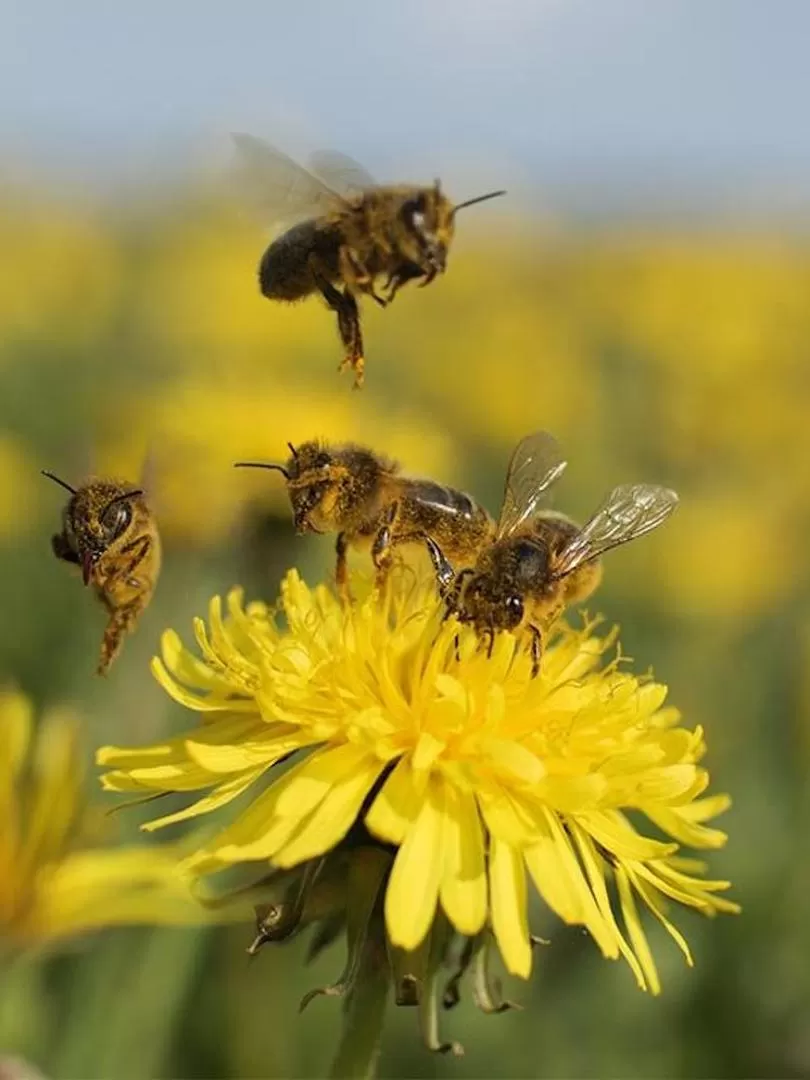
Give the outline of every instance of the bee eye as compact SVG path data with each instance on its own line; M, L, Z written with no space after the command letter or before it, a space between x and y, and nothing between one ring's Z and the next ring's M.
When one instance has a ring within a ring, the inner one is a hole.
M515 623L519 622L523 616L524 607L522 599L519 596L513 595L506 598L505 605L507 611Z
M127 527L130 523L131 519L131 508L125 503L118 503L108 509L104 514L102 519L102 523L105 529L111 533L113 537L119 536Z
M413 228L420 231L426 226L426 216L425 212L426 208L424 198L420 197L409 200L403 205L403 214L408 224Z

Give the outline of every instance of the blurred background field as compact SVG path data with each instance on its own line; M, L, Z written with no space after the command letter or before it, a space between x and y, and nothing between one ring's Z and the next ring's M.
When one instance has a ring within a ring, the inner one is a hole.
M447 1029L467 1046L463 1061L432 1058L421 1046L410 1011L391 1015L380 1068L383 1076L695 1077L807 1076L810 1072L810 928L806 916L810 704L807 534L810 527L810 235L802 206L785 208L782 159L767 187L767 150L758 145L756 206L720 202L689 139L682 140L683 173L695 153L687 207L669 192L634 189L628 166L626 203L600 202L598 180L588 190L588 212L545 186L536 162L520 167L523 137L518 117L504 183L516 177L520 198L471 213L460 227L447 276L427 290L405 289L387 312L366 308L367 386L359 395L336 373L339 351L331 315L315 301L284 310L258 296L254 269L267 237L200 172L151 176L142 195L113 168L103 191L89 154L87 189L51 169L67 113L54 87L53 125L44 124L21 179L19 138L0 182L0 581L6 617L0 621L0 678L45 706L69 703L83 713L88 761L99 743L140 743L188 721L151 680L147 666L163 628L173 626L185 639L211 595L240 581L250 596L273 598L282 571L294 563L313 581L331 571L331 540L295 538L277 475L234 472L234 460L282 458L286 444L315 436L362 441L399 459L406 470L460 486L497 512L508 454L521 435L541 427L555 432L570 458L557 506L581 520L615 483L645 479L675 486L683 500L677 515L659 534L610 556L603 588L591 607L622 626L622 644L641 670L651 665L691 724L706 727L714 789L732 793L728 847L710 858L714 876L731 878L744 914L715 923L680 914L697 966L686 970L665 935L651 931L665 986L660 1000L641 995L625 967L604 963L588 939L537 914L537 925L550 939L530 985L508 987L525 1010L481 1021L467 1004L445 1017ZM0 970L0 1049L23 1055L53 1077L323 1076L336 1037L340 1008L327 999L296 1015L302 992L329 979L343 964L336 950L304 970L300 943L246 960L251 928L106 931L50 956L14 956ZM137 478L147 456L166 558L156 597L106 682L92 676L103 615L48 548L64 499L38 472L47 467L74 483L90 470ZM428 122L425 147L383 126L379 157L422 172L437 134ZM528 10L506 4L511 34L495 41L501 96L524 94L507 69ZM374 124L367 117L341 129L349 153L375 147ZM478 189L481 168L458 169L444 183L461 198ZM572 176L610 154L582 129L591 157L564 159ZM138 810L108 819L111 836L136 839ZM469 78L478 54L462 34L460 76ZM735 159L726 157L727 190L734 190ZM463 108L447 90L441 109ZM682 121L702 104L684 99ZM485 117L477 153L487 158ZM469 116L461 146L477 132ZM101 803L90 767L89 793Z

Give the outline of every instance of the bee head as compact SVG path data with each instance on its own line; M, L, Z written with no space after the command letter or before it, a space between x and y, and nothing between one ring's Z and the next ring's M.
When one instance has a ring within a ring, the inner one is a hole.
M454 209L452 203L441 191L440 183L437 179L432 187L416 189L404 200L401 212L403 221L415 250L413 260L419 265L428 264L434 274L443 272L446 268L448 249L454 233Z
M472 623L478 631L491 630L515 630L523 621L525 608L523 599L516 587L515 582L491 573L473 574L465 584L461 598L459 614L462 621Z
M290 456L285 464L237 463L242 466L252 466L274 469L284 474L291 504L295 529L299 533L341 530L351 525L355 517L362 518L367 513L368 499L374 497L382 474L396 471L396 465L365 448L351 444L332 446L313 440L295 446L289 444Z
M422 267L426 262L432 274L442 273L446 270L448 250L454 234L455 216L459 210L483 201L505 194L502 190L491 192L454 205L442 191L440 182L437 178L432 186L413 190L404 200L401 211L403 220L416 249L416 256L411 259Z
M143 490L134 488L126 482L113 480L94 480L74 489L46 471L44 474L71 492L71 496L63 512L63 526L65 539L76 555L82 567L84 582L88 584L94 567L109 548L126 533L132 521L133 509L133 500L143 496Z

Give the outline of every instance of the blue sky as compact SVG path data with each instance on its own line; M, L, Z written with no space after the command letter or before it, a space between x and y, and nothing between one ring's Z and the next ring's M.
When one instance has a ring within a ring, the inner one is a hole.
M223 131L239 128L268 136L289 149L336 146L361 159L382 176L406 162L438 171L452 159L496 181L499 171L560 185L612 183L653 193L666 185L771 192L800 199L810 175L810 132L805 118L810 95L810 5L799 0L418 0L341 1L207 0L0 0L0 137L6 158L104 176L149 173L183 162Z

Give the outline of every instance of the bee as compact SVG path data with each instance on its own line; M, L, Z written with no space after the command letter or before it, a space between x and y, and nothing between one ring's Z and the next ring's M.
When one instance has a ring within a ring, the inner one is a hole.
M342 154L321 153L312 160L318 177L260 139L239 133L233 137L252 185L261 190L262 203L278 221L279 217L299 219L271 243L261 258L258 274L261 293L270 300L295 302L318 292L335 315L345 356L338 370L353 369L356 389L363 384L365 363L358 297L365 294L385 308L404 284L417 279L423 287L445 271L458 210L506 193L499 189L454 205L442 191L438 179L431 187L408 184L380 186L361 167Z
M76 489L49 471L42 470L44 475L67 490L71 496L63 510L62 531L52 536L51 544L54 555L59 559L80 567L85 587L91 584L109 616L102 641L97 673L105 675L121 649L125 635L132 632L153 593L161 566L161 546L156 522L145 500L143 490L123 481L111 479L91 479Z
M488 639L490 655L496 633L503 630L531 634L532 677L538 674L544 634L568 605L586 600L599 585L602 575L601 556L609 550L641 536L662 524L677 507L678 494L666 488L647 484L625 485L614 488L584 526L546 508L549 494L566 467L557 441L549 433L539 432L525 438L515 450L508 469L502 510L492 541L481 549L473 566L456 571L437 537L428 537L426 541L441 592L446 601L448 614L453 614L462 622L472 624L482 639Z
M347 548L370 548L378 586L384 584L397 546L424 543L428 535L439 538L443 548L460 566L472 563L479 548L494 536L495 524L491 516L466 493L427 480L400 476L398 463L354 443L331 446L314 440L296 447L289 442L290 456L285 464L239 462L236 467L254 467L278 470L285 478L297 532L336 533L336 581L339 589L347 595Z

